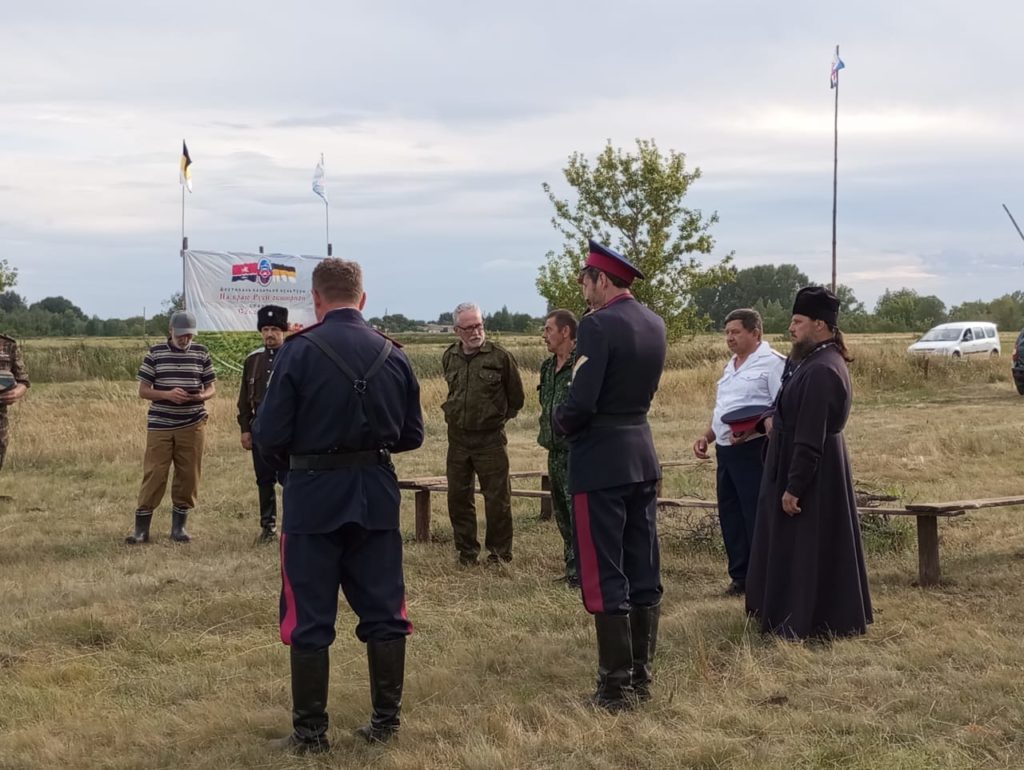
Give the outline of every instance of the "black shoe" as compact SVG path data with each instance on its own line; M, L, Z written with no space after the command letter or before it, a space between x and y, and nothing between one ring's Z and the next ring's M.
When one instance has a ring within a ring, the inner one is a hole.
M400 716L404 677L406 637L402 637L384 642L371 641L367 643L367 651L371 696L373 711L369 724L356 729L355 733L370 743L386 743L397 736L400 725Z
M276 497L275 488L273 484L270 485L258 486L259 506L259 523L261 528L265 531L270 531L276 533Z
M745 595L745 582L733 580L723 593L725 596L734 597L740 597Z
M491 552L487 557L487 564L492 566L502 563L510 563L512 560L512 554L499 555Z
M278 534L275 527L263 527L257 541L260 544L265 544L275 542L278 538Z
M594 614L598 650L599 666L596 692L589 700L590 704L612 713L616 713L634 708L637 702L632 683L633 653L632 649L630 619L628 615L614 615L603 613Z
M327 736L328 718L326 707L329 679L329 648L318 650L298 650L292 647L290 653L293 732L288 736L271 742L272 748L304 754L324 753L330 748Z
M317 740L306 741L299 738L293 733L283 738L272 739L269 743L271 749L277 751L286 751L301 755L308 754L319 754L328 752L330 748L329 742L326 737Z
M572 589L578 589L581 587L581 583L580 578L576 575L567 575L565 578L566 585Z
M479 565L478 559L474 556L468 556L460 555L458 559L459 566L464 568L468 568L475 567Z
M150 526L152 518L152 511L136 511L135 516L135 528L133 533L125 538L125 543L132 545L148 543L149 539Z
M172 525L170 537L176 542L190 542L191 538L184 528L188 517L189 509L174 507L172 510Z

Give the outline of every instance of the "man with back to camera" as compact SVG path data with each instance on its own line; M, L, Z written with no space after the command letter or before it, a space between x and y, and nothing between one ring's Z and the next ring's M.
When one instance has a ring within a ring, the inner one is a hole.
M569 440L569 481L573 499L576 554L584 606L594 616L599 660L597 689L590 702L612 712L621 711L651 697L651 663L656 647L662 593L657 525L657 482L662 476L647 416L663 370L667 346L664 320L635 300L628 287L643 274L622 255L591 239L588 256L578 281L591 312L583 317L578 327L577 360L567 400L555 410L554 427Z
M237 407L238 411L237 418L241 431L241 445L244 450L251 451L259 498L260 542L270 542L277 538L277 511L275 483L284 481L284 471L276 471L253 444L251 426L257 410L265 395L277 354L289 329L287 308L268 304L258 310L257 317L257 328L263 338L264 346L251 352L244 362Z
M443 353L442 364L448 387L448 395L442 407L448 427L448 446L446 464L448 510L461 566L475 566L480 550L477 532L474 474L478 478L484 499L486 524L485 545L490 565L512 560L513 530L509 465L505 425L524 406L525 396L517 364L512 354L496 343L487 341L480 308L472 303L462 303L453 312L454 327L458 340Z
M270 385L253 424L253 442L278 468L289 468L284 489L285 512L280 540L282 587L280 602L280 635L290 650L293 731L272 745L304 754L329 751L327 701L330 663L328 650L335 638L339 586L359 620L355 635L366 644L372 707L371 722L355 731L369 743L384 743L399 731L407 635L413 630L406 613L401 534L399 530L400 494L391 454L420 448L424 436L418 382L406 357L393 342L370 327L360 314L366 300L359 263L326 257L312 272L312 297L318 323L290 336L278 355Z
M708 459L708 442L715 442L717 466L717 502L720 525L728 559L728 572L731 580L726 595L741 596L745 591L747 571L756 518L758 494L763 470L764 435L751 428L750 419L756 424L760 415L771 407L780 388L785 359L763 340L762 318L755 309L735 309L726 316L724 329L728 348L733 353L717 385L716 400L711 423L693 445L694 454L701 459Z
M150 402L147 420L147 439L142 480L135 517L135 531L125 539L127 544L148 543L152 514L163 498L171 465L173 464L171 538L176 542L188 542L192 539L185 529L187 519L197 500L208 415L204 404L216 394L215 375L207 347L193 342L197 331L195 315L187 311L177 311L170 317L168 341L151 347L138 372L139 396Z

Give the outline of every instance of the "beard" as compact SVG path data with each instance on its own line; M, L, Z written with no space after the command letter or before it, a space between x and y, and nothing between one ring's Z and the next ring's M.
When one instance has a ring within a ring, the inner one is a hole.
M819 342L809 339L795 340L792 343L790 357L792 361L797 362L801 361L819 345Z

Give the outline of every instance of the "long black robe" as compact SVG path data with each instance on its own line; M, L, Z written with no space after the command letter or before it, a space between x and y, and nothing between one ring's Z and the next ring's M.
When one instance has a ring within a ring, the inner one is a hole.
M760 489L755 530L746 584L747 611L760 622L761 630L792 638L862 635L873 620L852 478L843 432L852 402L848 368L837 348L830 344L816 349L795 368L778 395ZM797 497L801 512L791 517L782 510L781 497L786 490Z

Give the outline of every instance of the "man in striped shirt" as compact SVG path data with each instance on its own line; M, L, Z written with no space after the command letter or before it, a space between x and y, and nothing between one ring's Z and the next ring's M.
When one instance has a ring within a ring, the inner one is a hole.
M190 537L184 528L189 511L195 506L200 476L207 413L204 403L215 395L215 375L207 347L192 342L196 332L196 318L191 312L179 311L172 314L168 340L150 348L138 372L140 397L151 402L148 413L148 428L143 477L135 518L135 532L126 538L128 545L148 542L152 513L164 497L171 463L175 469L172 485L172 519L171 538L178 542L188 542Z

